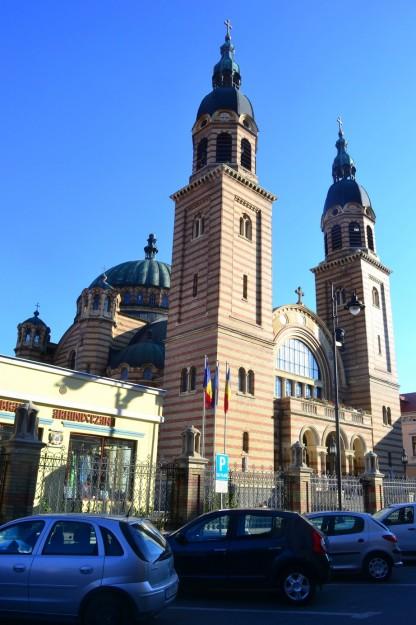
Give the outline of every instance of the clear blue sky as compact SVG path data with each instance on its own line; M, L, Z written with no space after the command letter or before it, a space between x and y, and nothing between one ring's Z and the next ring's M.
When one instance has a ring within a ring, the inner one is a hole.
M391 284L398 368L402 392L416 391L414 369L416 288L409 281L416 267L415 211L416 7L414 0L325 1L212 1L207 3L178 0L145 2L129 0L2 0L0 7L0 123L1 283L2 301L0 353L13 354L17 323L32 315L36 303L56 342L74 319L76 296L104 269L124 261L143 258L147 235L153 231L158 238L159 260L171 261L173 204L168 195L186 184L191 171L191 129L200 100L210 91L212 70L224 38L223 20L229 17L233 25L232 36L242 74L242 90L252 100L259 129L258 175L262 185L279 196L274 208L273 235L273 306L295 301L294 289L301 284L308 307L315 308L314 279L309 270L324 258L320 218L331 176L337 133L336 117L341 113L350 153L357 165L357 180L367 189L377 216L376 243L381 260L392 269Z

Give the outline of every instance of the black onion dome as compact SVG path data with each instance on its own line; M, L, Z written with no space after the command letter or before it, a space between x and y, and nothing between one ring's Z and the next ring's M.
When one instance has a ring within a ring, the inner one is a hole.
M39 318L39 314L38 310L36 310L33 317L29 318L22 322L22 324L31 324L37 326L41 326L47 328L47 326L45 322Z
M146 256L144 260L128 261L120 264L112 268L105 272L105 284L115 288L140 286L147 287L170 288L171 268L169 264L155 260L154 256L159 252L155 246L156 240L153 234L149 234L148 245L144 248ZM103 285L103 275L101 274L90 284L90 288Z
M365 207L371 207L371 202L367 192L362 185L361 185L354 180L348 179L344 179L334 183L330 188L329 187L324 207L324 214L335 205L339 205L343 206L350 202L359 204Z

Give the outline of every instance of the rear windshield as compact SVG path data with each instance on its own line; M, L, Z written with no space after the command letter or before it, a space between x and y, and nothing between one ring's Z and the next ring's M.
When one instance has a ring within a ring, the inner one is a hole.
M171 552L170 548L166 540L153 524L146 520L140 520L130 523L120 522L120 526L127 541L139 557L146 561L151 562L170 556Z
M376 512L372 515L376 519L381 517L384 516L387 511L393 511L394 509L393 507L389 506L388 506Z

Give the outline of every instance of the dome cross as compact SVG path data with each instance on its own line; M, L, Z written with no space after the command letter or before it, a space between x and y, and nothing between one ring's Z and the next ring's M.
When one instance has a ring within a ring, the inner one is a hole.
M224 25L225 25L227 29L226 38L231 38L231 32L232 26L230 21L228 18L224 21Z

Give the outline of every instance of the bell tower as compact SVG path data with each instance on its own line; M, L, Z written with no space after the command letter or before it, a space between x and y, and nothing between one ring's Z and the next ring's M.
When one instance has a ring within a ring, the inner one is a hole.
M380 467L383 473L402 473L399 390L396 367L390 292L390 270L381 261L376 246L375 228L376 216L367 192L356 180L356 166L347 151L347 145L340 118L339 125L338 139L336 143L337 153L332 166L333 183L328 192L321 221L321 228L324 235L325 260L312 270L315 275L317 306L317 312L330 329L332 322L332 303L331 290L332 284L337 294L339 324L345 331L345 343L340 352L344 365L347 378L347 386L340 401L345 404L372 413L373 449L379 455ZM366 304L364 310L354 318L343 306L354 291L359 299Z
M241 91L241 72L235 60L228 20L225 41L220 49L221 56L213 71L212 90L201 102L192 131L193 143L192 172L188 184L172 195L175 205L175 214L170 306L167 331L164 386L167 392L164 408L165 422L160 432L160 456L167 460L181 453L181 434L186 427L193 426L202 429L204 355L208 356L211 372L219 362L219 395L217 409L207 409L205 419L205 456L211 461L214 453L226 451L232 464L270 467L273 463L273 353L271 271L271 222L273 194L259 186L256 170L256 156L258 131L251 102ZM231 395L225 426L224 403L225 367L227 362L231 371Z

